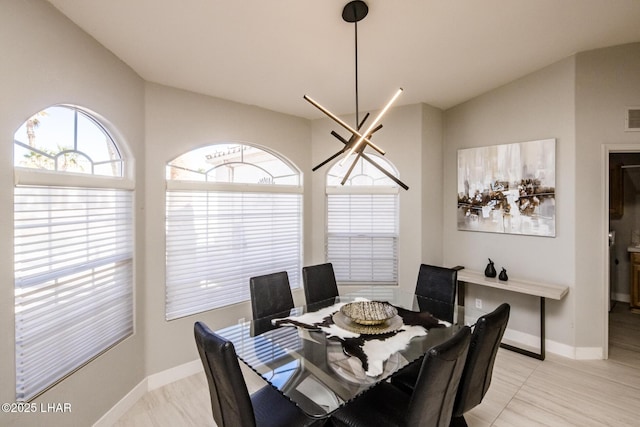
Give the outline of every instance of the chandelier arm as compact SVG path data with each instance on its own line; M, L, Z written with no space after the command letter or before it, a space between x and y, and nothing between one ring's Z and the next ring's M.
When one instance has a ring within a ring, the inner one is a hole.
M312 169L312 171L315 171L342 154L346 151L349 141L344 138L335 131L331 131L331 134L345 145L343 149L337 152L324 161L319 164ZM372 132L372 134L384 126L380 123ZM364 120L366 120L366 116L365 118Z
M350 148L350 145L355 137L354 135L350 140L347 140L340 135L336 132L331 130L331 134L343 143L345 146L341 152L343 153ZM380 123L376 128L372 130L370 135L368 136L370 137L376 132L382 128L384 126ZM359 151L363 151L364 147L359 150Z
M358 153L356 157L346 173L341 182L341 185L344 185L357 163L360 158L363 154L362 152L358 152Z
M402 92L404 90L400 87L399 89L385 106L381 111L376 118L371 124L368 129L364 133L364 135L369 135L371 130L376 126L386 112L391 106ZM366 139L364 136L360 136L360 139L356 143L351 149L347 155L347 157L357 150L361 143ZM371 145L370 141L366 140L368 144Z
M334 154L316 166L311 170L314 171L315 171L323 166L332 160L344 153L344 149L343 149Z
M341 152L343 153L350 148L350 144L355 137L354 135L350 140L347 140L340 135L336 132L331 130L331 134L345 145L345 146ZM370 137L376 132L382 128L384 126L380 123L376 128L372 130L370 135L368 136Z
M331 135L332 135L342 142L343 144L348 145L349 141L344 138L336 132L335 131L331 131ZM345 151L346 147L341 150L342 154Z
M372 130L371 131L368 136L369 138L376 132L382 128L383 128L383 126L382 124L378 124L378 126L377 126Z
M362 157L362 158L366 160L371 164L378 169L388 177L403 188L404 189L408 191L409 187L392 174L378 164L372 159L364 153L359 153Z
M367 112L362 120L358 125L357 129L360 130L361 128L364 124L368 118L370 114Z
M383 156L386 152L373 143L367 138L361 134L321 105L311 98L304 94L303 98L313 105L328 116L330 118L350 132L365 142L375 150Z

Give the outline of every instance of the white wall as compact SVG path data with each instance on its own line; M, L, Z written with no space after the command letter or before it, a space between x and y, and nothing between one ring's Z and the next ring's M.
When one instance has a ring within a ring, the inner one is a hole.
M149 83L146 86L145 115L146 133L146 192L145 203L146 263L150 266L144 291L140 297L145 300L146 374L150 375L194 360L198 358L193 336L193 325L195 321L204 321L212 330L236 323L241 318L251 318L251 310L248 302L171 321L165 321L165 215L165 164L181 154L199 147L219 142L245 142L261 145L282 155L302 170L306 191L310 186L310 121L242 104ZM305 196L304 207L304 253L309 253L311 239L308 235L312 207L310 198ZM304 296L301 289L293 293L296 303L303 303Z
M551 300L547 302L547 339L557 344L555 350L566 353L572 351L575 313L574 292L576 285L574 252L575 248L575 141L574 128L575 60L571 58L559 62L507 85L446 111L444 117L444 244L444 264L449 265L463 265L469 269L483 271L489 257L496 263L496 268L506 267L509 277L567 285L571 288L568 296L560 302ZM552 238L478 232L458 231L456 219L457 167L457 149L544 139L556 138L556 237ZM483 300L483 312L491 311L504 300L512 305L509 330L539 337L538 299L494 290L470 286L467 292L467 308L473 313L475 297Z
M576 215L575 219L576 233L575 255L577 288L575 294L575 303L578 308L576 319L576 345L585 348L603 346L607 300L604 284L608 274L606 267L608 211L602 196L605 192L603 172L604 156L603 145L632 147L640 142L640 132L624 132L626 107L640 105L640 43L625 45L581 53L576 56L576 148Z
M452 199L453 195L444 192L444 170L443 153L444 149L443 126L443 114L442 110L423 104L422 133L422 157L420 166L420 172L422 176L420 198L421 196L421 221L422 231L420 235L422 239L422 254L419 262L434 265L439 265L451 268L455 265L447 264L443 260L444 208ZM414 266L410 277L415 284L417 277L418 266ZM408 221L415 228L416 220L413 218Z
M127 152L127 160L135 163L136 197L136 286L144 282L143 234L144 145L143 82L134 72L46 3L38 0L4 1L0 6L0 50L3 56L0 74L0 176L0 264L0 402L15 401L13 245L13 135L20 125L32 115L53 104L66 103L80 105L105 117L109 129ZM135 335L114 347L36 399L35 402L70 403L72 412L67 414L16 414L0 413L0 426L44 425L49 426L90 425L134 387L144 376L144 340L141 328L142 300L138 294L136 309L137 327Z

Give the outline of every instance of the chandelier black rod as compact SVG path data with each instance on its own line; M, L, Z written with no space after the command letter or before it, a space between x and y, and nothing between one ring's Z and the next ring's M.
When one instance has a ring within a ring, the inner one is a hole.
M358 72L358 40L357 21L354 22L355 34L355 92L356 124L360 129L359 122L360 124L359 115L359 95ZM355 13L355 4L354 7L354 15Z

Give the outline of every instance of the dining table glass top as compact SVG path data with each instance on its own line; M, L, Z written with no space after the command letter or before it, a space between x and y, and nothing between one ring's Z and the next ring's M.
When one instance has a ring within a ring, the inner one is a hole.
M240 322L215 332L233 343L239 359L312 417L324 417L378 383L387 379L413 362L417 363L430 348L445 341L456 333L462 325L456 319L463 319L462 307L454 307L454 322L440 321L430 314L444 309L439 304L393 288L370 288L318 303L300 307L266 318ZM349 303L363 300L387 302L397 309L398 317L381 329L362 329L342 322L340 308Z

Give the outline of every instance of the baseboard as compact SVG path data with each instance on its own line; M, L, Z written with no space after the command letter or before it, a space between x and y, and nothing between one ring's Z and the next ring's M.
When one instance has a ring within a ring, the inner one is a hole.
M202 362L198 359L155 374L150 375L147 379L148 383L148 391L154 390L163 386L203 371Z
M577 359L577 353L579 349L573 346L547 339L545 343L547 352L571 359ZM601 354L600 357L595 357L592 359L602 359Z
M600 360L604 358L604 352L602 347L577 347L576 350L575 359L580 360Z
M603 359L603 349L600 347L586 348L588 347L576 347L548 339L545 342L546 353L550 353L571 359L582 360L599 360ZM507 329L504 336L504 341L508 341L510 344L528 349L532 349L532 351L538 352L540 345L540 337L534 335Z
M200 359L195 360L151 375L145 378L128 393L97 421L93 425L93 427L108 427L114 425L127 411L133 407L144 394L168 384L201 372L203 369Z
M135 405L138 401L148 390L148 382L146 377L128 393L98 420L93 425L93 427L106 427L113 426L129 409Z
M540 344L540 337L535 335L529 334L514 330L507 329L503 337L503 341L505 341L510 344L523 347L527 349L536 349L533 351L538 351Z

